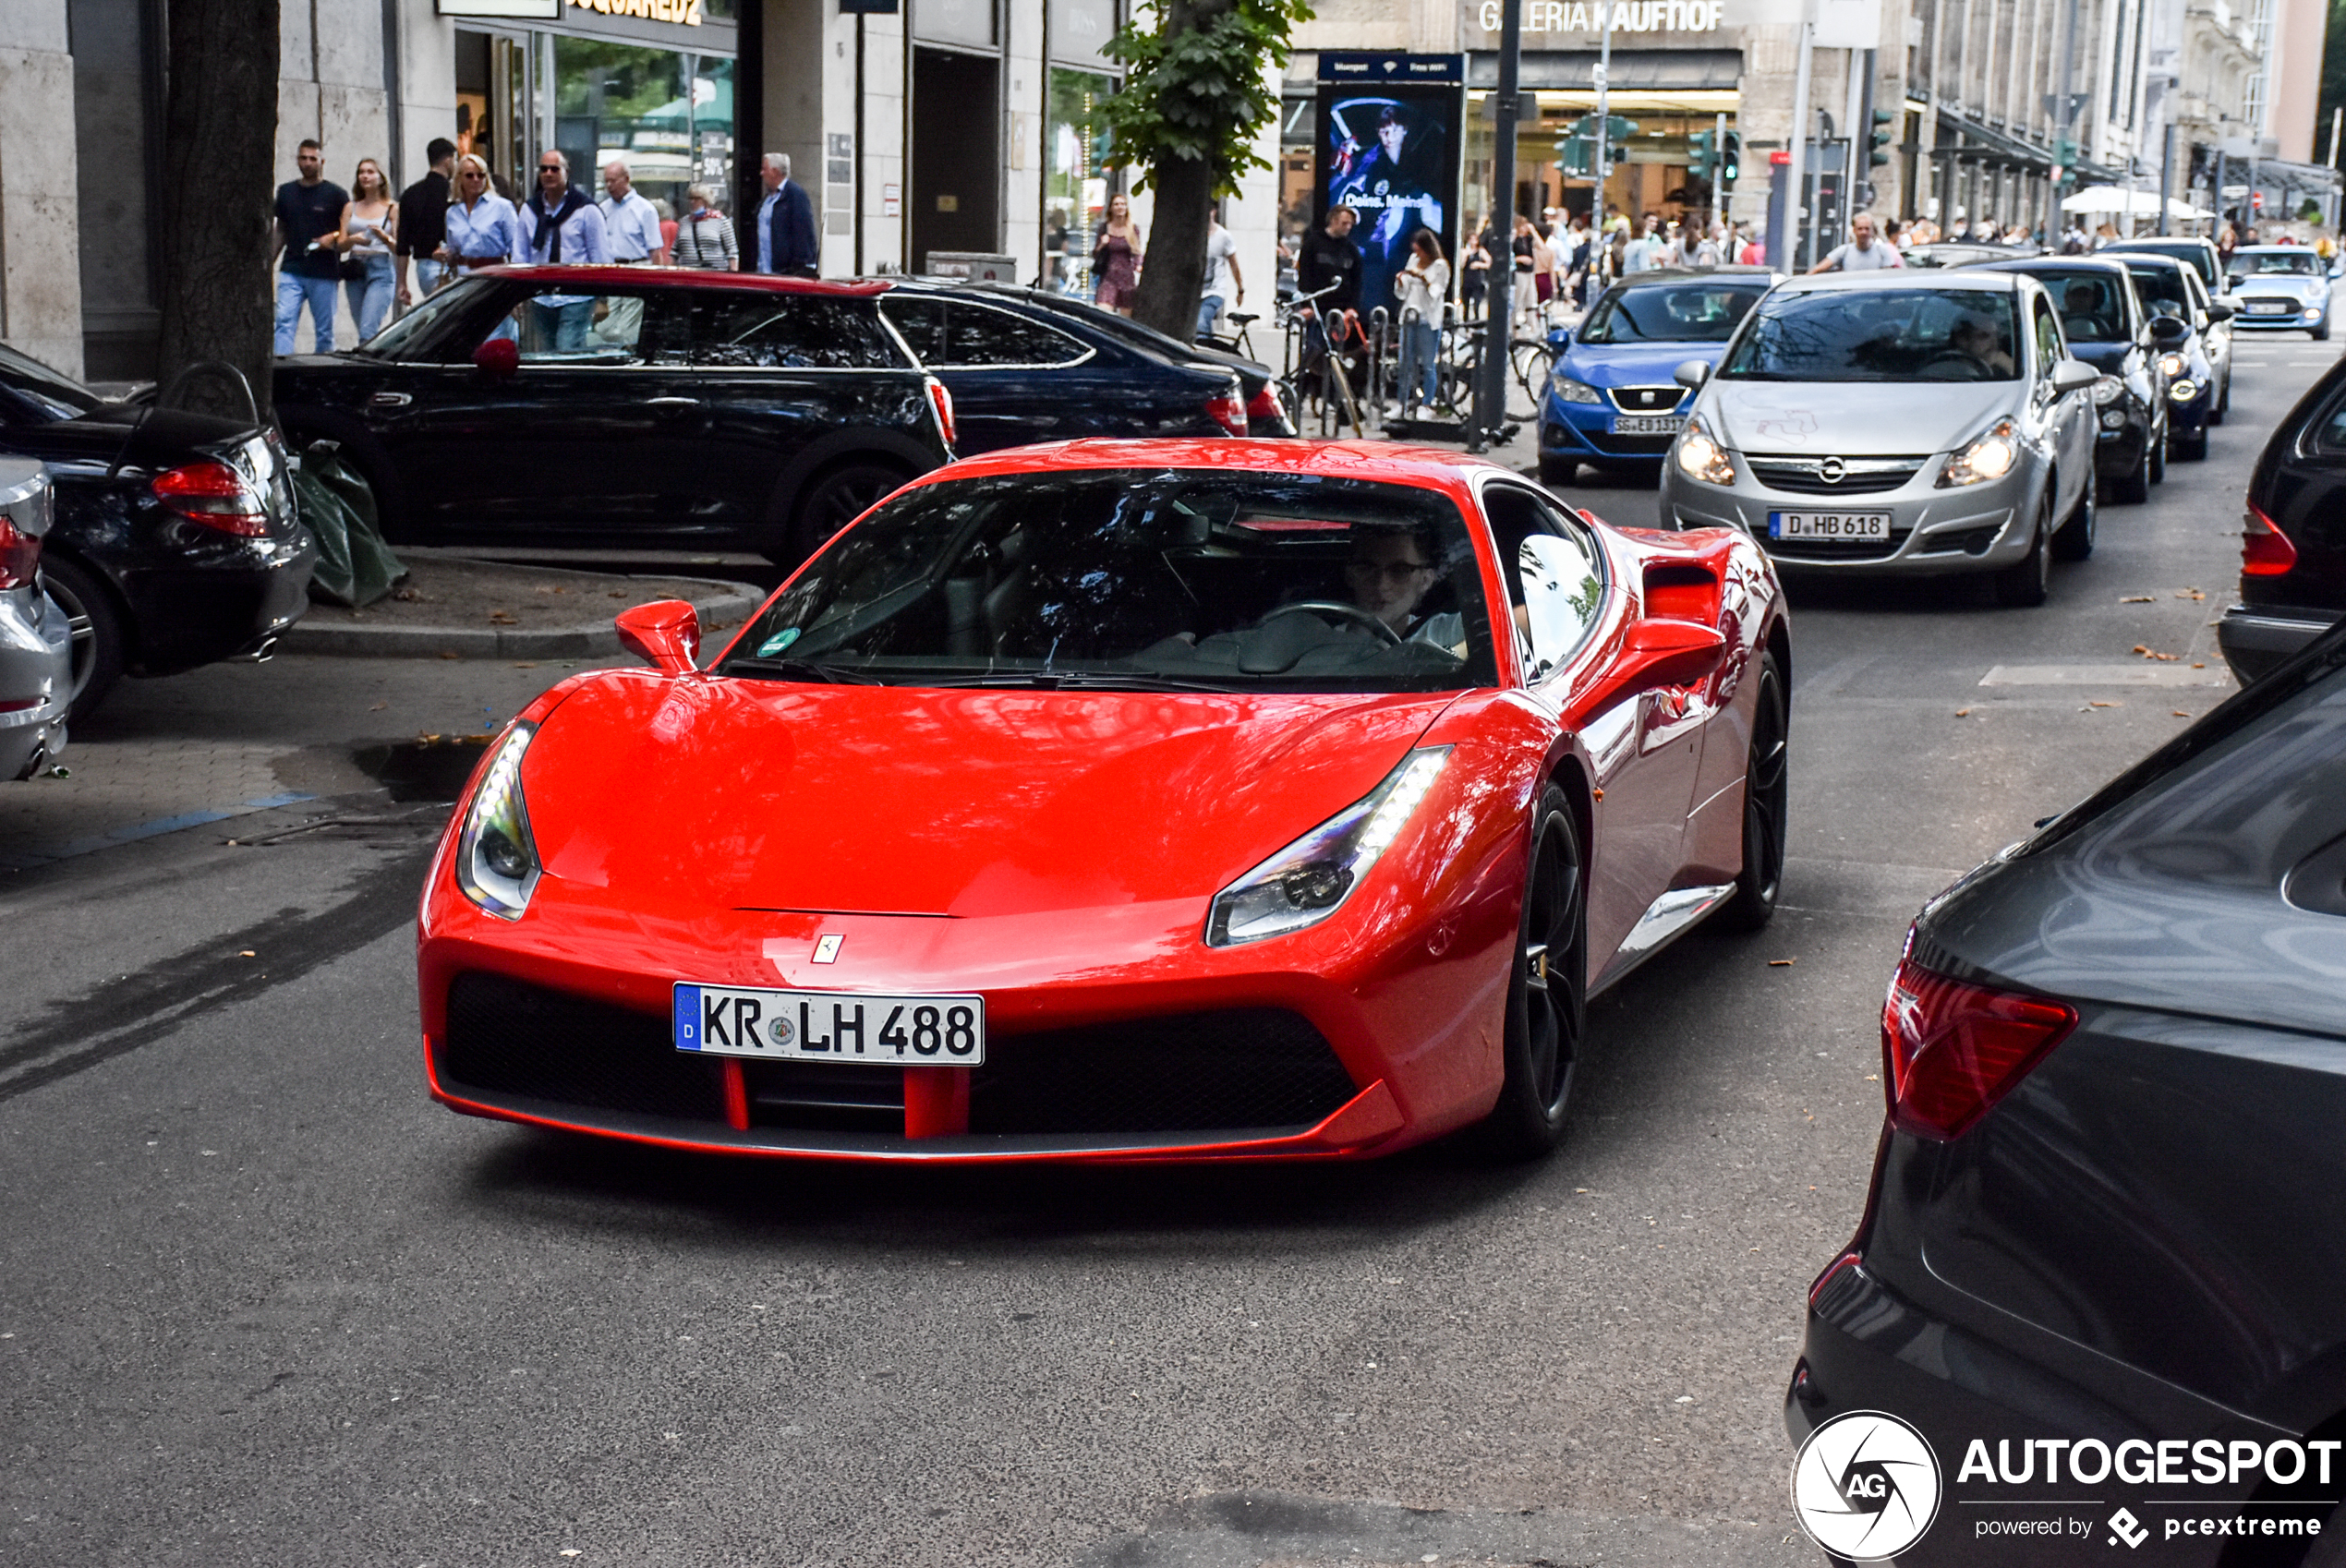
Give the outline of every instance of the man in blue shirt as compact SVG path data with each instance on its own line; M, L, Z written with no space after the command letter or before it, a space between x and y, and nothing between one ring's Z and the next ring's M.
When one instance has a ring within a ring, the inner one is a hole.
M274 325L274 353L286 356L296 352L296 334L304 306L309 310L316 353L334 352L336 298L341 254L318 241L338 232L348 196L341 187L322 178L322 148L316 139L304 139L297 149L298 179L280 186L275 199L272 264L284 260L278 279Z
M804 189L791 179L792 163L787 154L768 152L761 162L761 180L767 192L754 218L756 271L811 278L816 276L819 256L812 203Z
M588 265L608 264L611 259L602 214L583 192L571 185L566 155L552 149L540 153L538 165L538 187L521 212L514 260L524 263ZM562 353L584 349L595 300L593 295L541 295L530 303L538 347Z

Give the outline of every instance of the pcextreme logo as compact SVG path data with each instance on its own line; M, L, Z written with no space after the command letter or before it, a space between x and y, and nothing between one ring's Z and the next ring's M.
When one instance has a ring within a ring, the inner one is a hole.
M1942 1477L1934 1453L1918 1430L1907 1422L1880 1412L1855 1410L1818 1426L1801 1446L1793 1467L1791 1489L1795 1515L1804 1532L1826 1552L1855 1562L1878 1562L1907 1550L1928 1531L1939 1512Z

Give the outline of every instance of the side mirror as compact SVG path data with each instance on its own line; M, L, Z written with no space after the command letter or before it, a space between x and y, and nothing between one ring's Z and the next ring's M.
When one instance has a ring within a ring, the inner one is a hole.
M2161 348L2171 349L2179 347L2188 341L2192 332L2190 325L2177 318L2165 315L2152 317L2148 329L2153 344Z
M2219 322L2233 319L2237 312L2237 307L2233 304L2221 301L2211 301L2206 313L2212 320Z
M483 342L474 352L472 358L476 368L492 380L507 380L516 373L520 364L518 346L514 340L499 337Z
M1708 380L1711 372L1711 367L1708 362L1698 359L1689 359L1679 364L1673 372L1674 381L1688 390L1699 390Z
M1593 714L1619 699L1663 687L1692 685L1711 676L1725 657L1725 639L1717 629L1696 621L1667 617L1650 616L1631 623L1612 670L1601 680L1585 710Z
M1554 349L1561 350L1568 346L1572 340L1571 329L1567 327L1556 327L1551 331L1548 336L1548 343Z
M2099 378L2100 372L2091 366L2074 357L2064 359L2055 366L2051 378L2051 385L2056 394L2063 394L2092 386Z
M635 606L621 612L614 620L619 639L623 647L648 660L665 673L674 676L692 672L696 667L700 638L696 609L687 601L671 599Z

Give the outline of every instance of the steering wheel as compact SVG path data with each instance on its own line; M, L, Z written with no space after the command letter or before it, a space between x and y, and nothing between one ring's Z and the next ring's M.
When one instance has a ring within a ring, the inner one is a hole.
M1974 380L1981 380L1988 368L1972 356L1960 350L1949 349L1936 354L1917 368L1917 375L1926 374L1941 365L1960 367L1966 372L1962 378L1951 377L1938 378L1951 380L1960 379Z
M1275 619L1299 612L1311 612L1333 617L1362 626L1388 645L1398 646L1402 639L1382 619L1360 607L1342 601L1325 600L1301 600L1279 606L1261 617L1255 624L1256 629L1265 626Z

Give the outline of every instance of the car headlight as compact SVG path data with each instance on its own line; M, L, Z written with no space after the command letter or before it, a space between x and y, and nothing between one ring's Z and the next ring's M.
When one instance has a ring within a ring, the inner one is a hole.
M1675 452L1675 459L1681 471L1697 480L1718 486L1731 486L1736 481L1736 471L1730 453L1713 438L1699 416L1687 420Z
M2178 404L2190 402L2198 391L2198 383L2186 377L2173 380L2170 387L2171 400Z
M1563 370L1557 370L1553 377L1553 386L1559 398L1566 403L1594 405L1600 405L1602 400L1595 388L1569 377Z
M1224 947L1288 934L1313 925L1332 915L1397 837L1438 777L1452 748L1442 746L1413 750L1373 792L1249 872L1214 899L1204 936L1208 945Z
M2161 356L2159 362L2159 368L2164 375L2171 379L2182 376L2186 366L2181 354L2170 353Z
M2097 405L2107 405L2116 402L2125 394L2124 382L2116 376L2104 374L2093 384L2091 392L2092 400Z
M1996 480L2010 472L2018 456L2015 427L2007 418L1955 453L1948 461L1936 482L1937 488L1961 487Z
M460 888L472 902L488 913L507 920L518 920L526 909L540 876L539 860L530 829L520 778L522 762L537 726L519 722L499 742L466 809L457 843L456 875Z

